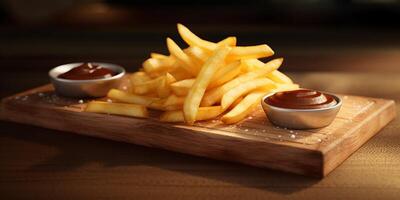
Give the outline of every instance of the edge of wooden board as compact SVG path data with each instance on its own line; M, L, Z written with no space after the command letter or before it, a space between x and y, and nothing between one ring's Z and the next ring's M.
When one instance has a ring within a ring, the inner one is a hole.
M376 134L391 121L396 117L395 101L391 100L375 99L376 105L372 108L375 112L372 111L367 113L372 113L366 119L363 113L356 117L353 121L358 122L358 126L348 127L344 126L342 129L338 129L331 137L335 137L336 135L341 134L341 137L337 137L334 141L330 143L326 146L321 147L320 149L323 155L324 160L323 165L322 177L326 176L347 159L352 154ZM358 120L363 117L363 120ZM344 128L348 131L343 131Z
M182 125L176 125L159 122L155 120L133 118L113 115L112 118L105 114L89 113L70 111L59 108L54 108L35 106L28 106L21 104L17 106L13 106L13 102L4 98L0 110L0 119L68 132L118 141L159 148L193 155L221 160L237 162L258 167L262 167L311 176L318 177L322 172L322 154L318 151L279 144L272 143L268 143L247 137L231 137L233 135L219 134L214 131L211 134L207 132L208 128L197 127L197 129L182 128ZM102 129L101 131L95 126L92 126L102 120ZM136 123L126 123L127 118ZM297 159L300 154L303 159Z

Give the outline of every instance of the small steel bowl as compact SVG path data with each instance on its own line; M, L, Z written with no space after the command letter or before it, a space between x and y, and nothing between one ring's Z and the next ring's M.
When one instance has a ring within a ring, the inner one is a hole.
M328 93L325 93L333 96L338 103L330 107L325 108L309 109L297 109L283 108L272 106L266 103L265 99L275 94L273 93L269 94L262 98L261 104L270 122L278 126L293 129L306 129L321 128L327 126L332 123L341 107L342 103L341 98L336 95Z
M88 97L101 97L106 96L107 92L112 88L116 87L118 83L125 74L125 69L118 65L107 63L95 62L91 63L98 65L116 72L116 75L106 78L93 79L89 80L73 80L58 78L59 75L64 73L75 67L82 65L84 63L71 63L58 66L50 70L49 73L50 79L55 89L56 93L62 96L79 98Z

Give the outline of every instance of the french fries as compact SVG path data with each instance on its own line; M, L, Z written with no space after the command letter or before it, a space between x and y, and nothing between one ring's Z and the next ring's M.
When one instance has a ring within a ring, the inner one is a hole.
M260 88L268 88L272 89L276 87L275 86L274 82L273 82L267 78L259 78L261 79L256 79L242 84L237 87L236 88L229 91L223 95L221 102L222 109L226 109L227 108L238 98L245 95L251 91Z
M183 111L185 120L188 124L193 124L196 118L197 112L206 89L214 74L224 62L225 59L229 52L232 49L226 46L222 47L217 49L215 53L208 59L201 69L197 77L185 100L184 105Z
M151 53L150 56L151 58L160 59L168 58L168 56L158 53Z
M222 113L223 111L221 107L219 106L212 106L210 107L200 107L196 115L196 120L199 121L212 119L216 117ZM184 115L183 111L177 110L179 111L168 111L163 113L160 118L160 121L169 122L184 122Z
M266 91L261 90L263 91L257 91L249 94L239 103L230 111L221 118L221 122L222 121L226 124L232 124L236 123L240 121L250 114L254 109L260 103L260 99L265 95L266 95Z
M134 94L128 93L127 92L115 89L111 89L106 96L112 99L118 100L120 102L133 104L137 104L147 106L151 105L150 104L159 100L159 98L143 96L138 95Z
M146 60L143 64L143 68L145 72L149 74L153 74L159 72L168 71L177 67L176 60L172 57L167 57L165 58L150 58Z
M229 37L226 39L217 44L212 42L207 41L200 38L190 31L188 28L181 24L177 24L178 31L183 40L190 46L197 46L201 48L211 52L218 48L220 46L235 46L236 44L236 38L234 37Z
M268 57L274 55L274 52L268 45L264 44L262 45L250 46L234 47L230 53L228 57L228 59L234 60L237 59L248 59L259 58Z
M147 109L156 110L163 112L160 116L160 121L167 122L184 122L191 125L196 121L218 119L227 124L238 123L249 115L260 103L260 99L268 93L287 90L291 90L299 88L290 78L278 70L284 60L281 58L273 59L265 63L258 59L273 56L274 52L267 44L248 46L237 46L237 38L232 36L218 42L210 42L199 37L182 24L177 25L179 34L183 40L189 46L181 48L170 38L166 38L166 45L170 55L166 55L152 52L149 58L144 61L140 70L131 74L127 83L130 87L125 91L113 89L108 92L107 97L119 103L111 103L92 101L88 105L85 111L141 117L148 117Z
M280 67L284 59L280 58L279 59L275 59L267 63L266 63L264 67L257 70L248 72L230 81L219 87L213 89L207 92L204 97L202 101L201 106L209 106L213 105L222 98L223 94L224 94L230 90L245 82L253 80L260 77L264 76Z
M160 98L164 98L170 95L171 94L171 90L170 85L175 82L176 82L176 79L170 74L168 72L160 82L160 84L157 89L157 93Z
M175 95L176 94L178 96L186 96L193 85L195 81L195 79L186 79L179 81L172 84L171 85L171 89Z
M118 103L112 103L96 101L93 101L88 103L85 109L86 112L104 113L109 114L121 115L137 117L141 117L143 118L148 117L148 112L146 106L134 104Z
M208 89L216 87L221 85L231 80L235 77L240 73L241 65L240 61L235 61L224 67L219 69L214 75L212 79L210 85L209 83Z
M169 38L167 38L167 44L169 52L173 55L185 70L193 75L197 75L199 68L193 61L173 40Z

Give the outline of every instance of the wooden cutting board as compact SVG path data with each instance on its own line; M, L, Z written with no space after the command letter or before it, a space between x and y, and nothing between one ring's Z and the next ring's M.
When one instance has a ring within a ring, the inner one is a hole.
M355 96L343 96L343 106L332 124L325 128L309 130L290 130L272 125L267 119L261 107L241 123L234 125L224 125L218 120L199 122L192 126L181 124L171 124L159 122L155 116L149 119L143 119L112 115L83 112L85 103L76 99L67 99L55 95L50 84L2 99L0 114L1 119L53 129L152 147L222 160L232 161L251 165L318 177L324 177L339 165L369 139L394 118L396 114L394 101L388 100Z

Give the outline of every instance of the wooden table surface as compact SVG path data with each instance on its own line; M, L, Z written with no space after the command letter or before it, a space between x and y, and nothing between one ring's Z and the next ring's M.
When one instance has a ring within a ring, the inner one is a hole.
M400 106L397 106L398 117L362 147L327 177L321 180L290 174L219 161L133 145L82 136L30 126L0 121L0 199L7 199L364 199L400 199ZM334 92L395 99L398 104L400 100L400 73L387 74L371 73L342 73L322 72L320 73L299 73L291 74L294 79L304 87L312 88ZM2 97L25 89L47 83L46 72L22 71L8 71L0 82Z

